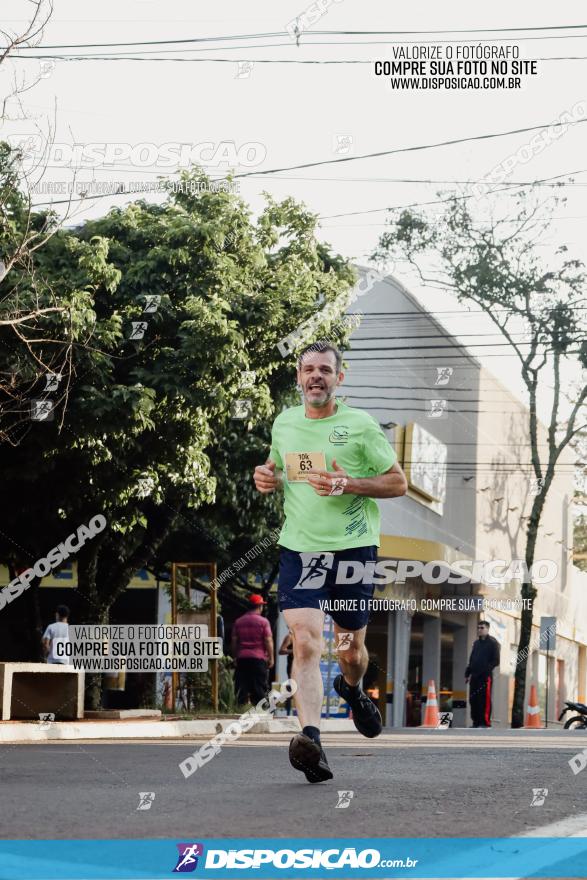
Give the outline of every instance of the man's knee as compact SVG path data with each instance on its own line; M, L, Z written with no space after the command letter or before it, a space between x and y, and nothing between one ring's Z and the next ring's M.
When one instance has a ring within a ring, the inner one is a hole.
M294 647L294 659L303 661L312 659L321 654L322 642L321 634L316 633L309 629L302 627L295 627L293 631Z
M363 660L364 653L364 649L361 647L353 644L348 646L343 652L339 652L338 656L339 660L352 666L359 666Z

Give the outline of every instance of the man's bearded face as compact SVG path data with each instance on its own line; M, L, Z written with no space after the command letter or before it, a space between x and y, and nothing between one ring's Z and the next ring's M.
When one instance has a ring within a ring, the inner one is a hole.
M323 352L307 352L303 357L301 365L298 371L298 380L305 400L310 406L320 407L326 405L334 396L339 380L339 375L336 370L336 359L334 353L330 351Z

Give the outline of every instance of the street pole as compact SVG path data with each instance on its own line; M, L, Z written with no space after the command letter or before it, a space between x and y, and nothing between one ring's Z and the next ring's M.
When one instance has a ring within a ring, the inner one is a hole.
M209 633L211 637L217 637L217 597L216 584L217 568L216 563L210 563L211 582L210 597L210 628ZM219 706L219 669L218 665L219 661L216 659L211 660L211 677L212 703L214 712L218 714Z
M550 634L548 637L546 653L546 663L547 665L546 670L545 711L545 728L549 727L548 726L548 706L549 684L549 670L550 666L549 662L550 654Z
M172 563L171 570L171 622L173 626L177 623L177 572L176 563ZM178 674L174 671L171 672L171 690L172 712L176 712L176 706L178 679Z

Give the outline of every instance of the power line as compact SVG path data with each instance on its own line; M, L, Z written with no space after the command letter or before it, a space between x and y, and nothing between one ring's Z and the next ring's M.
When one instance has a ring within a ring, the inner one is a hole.
M436 385L422 385L394 385L393 389L397 391L420 391L424 392L431 391L438 393L440 388L444 393L453 392L457 392L468 393L482 390L480 384L478 388L470 387L459 387L452 385L446 385L442 386ZM380 385L371 382L368 384L360 384L350 383L345 380L344 384L341 387L343 391L348 388L355 388L373 390L391 390L390 382ZM490 382L482 387L499 390L495 388L495 382ZM503 394L498 400L503 399Z
M264 171L252 171L239 173L233 176L239 178L280 172L324 165L331 165L346 162L359 161L371 158L378 158L402 153L420 151L482 140L493 139L540 130L552 125L552 121L543 124L504 131L453 139L408 147L396 148L391 150L379 151L358 156L347 156L334 159L324 160L280 168L268 169ZM587 119L572 120L564 124L575 125L587 122Z
M431 350L451 350L457 359L463 356L463 351L470 354L466 345L457 343L453 336L449 344L434 344L398 346L396 345L372 348L368 346L348 348L345 354L345 358L350 358L355 361L367 360L371 358L356 358L356 352L372 352L376 353L406 351L421 351L425 353L419 356L423 359L429 359ZM511 347L510 342L482 343L478 345L470 343L471 347ZM554 348L546 347L546 343L539 343L540 354L552 354ZM582 344L587 340L578 339L572 340L572 344ZM531 345L531 342L516 342L515 345ZM504 353L498 353L494 356L508 356ZM361 342L369 341L369 338L362 338ZM576 353L572 350L564 353L567 354ZM450 335L444 338L451 339ZM417 342L416 336L413 343Z
M405 153L421 151L459 144L498 138L540 130L554 123L549 122L538 125L500 132L496 132L412 146L374 152L357 156L345 156L334 159L322 160L277 168L255 171L239 172L232 175L233 179L261 176L306 168L379 158ZM36 205L74 204L86 199L64 199L50 202L41 202ZM567 122L566 125L577 125L587 122L587 118ZM88 198L95 199L108 197L112 198L115 194L98 194Z
M278 175L266 175L278 181L292 181L338 183L377 183L445 186L469 186L480 183L488 184L487 178L474 178L467 180L421 178L397 178L369 176L365 177L299 176L291 175L286 178ZM43 164L44 169L55 169L79 172L87 171L98 172L107 172L116 171L164 176L162 170L157 166L153 169L134 164L106 162L100 165L81 164L76 166L68 163L56 164ZM552 188L575 187L582 188L587 187L587 182L561 179L567 177L587 173L587 169L579 169L539 179L522 181L502 181L494 185L502 187L504 192L509 187L543 186ZM443 203L454 198L469 198L467 194L459 195L455 193L441 199L428 202L418 202L413 204L430 204ZM169 168L164 169L169 174L175 174L190 167L178 164L175 169ZM213 172L210 169L209 177L212 182L222 182L226 180L226 175L212 176ZM173 142L173 146L195 146L182 142ZM328 215L325 219L348 215ZM203 164L203 170L214 167ZM84 144L76 143L69 146L84 146ZM388 210L391 208L373 209L374 210ZM503 190L493 190L498 193ZM396 207L409 207L410 205Z
M380 222L366 223L332 224L320 224L322 229L351 229L386 228L389 224L384 220ZM555 220L567 222L574 220L583 220L587 218L587 215L564 216L556 216L550 215L543 217L534 217L533 220L537 222L548 222ZM489 224L493 221L490 220L472 219L470 224L478 227ZM499 223L504 224L514 224L519 221L514 218L508 219L503 218ZM436 217L442 217L442 214Z
M13 55L12 58L24 60L41 58L68 61L96 60L149 61L155 60L188 62L196 59L192 57L169 57L168 53L174 50L168 49L141 49L126 55L119 52L107 53L102 52L93 54L54 54L46 53L39 55ZM304 47L330 47L390 46L441 44L472 43L478 44L511 42L511 38L499 37L468 39L403 40L333 41L319 41L311 38L318 35L314 32L305 32ZM285 42L222 46L207 46L183 49L183 53L192 53L211 52L277 48L300 49L292 41ZM584 39L587 34L567 34L558 36L531 36L522 38L524 42L530 42L557 39ZM75 48L69 47L34 46L36 47L21 47L18 51L58 48ZM173 45L175 41L161 41L158 45ZM266 59L272 63L284 63L283 59ZM103 44L107 49L118 44ZM541 59L521 59L525 61L536 61ZM362 61L362 63L374 63L372 60ZM166 58L153 58L164 54ZM215 61L214 57L203 60ZM316 63L327 63L326 59ZM345 63L359 63L345 60ZM124 45L134 46L132 42ZM144 43L141 45L152 45L152 43ZM231 60L241 60L235 57ZM261 64L264 59L258 59Z
M373 317L379 323L381 316L389 316L392 318L399 315L405 318L421 318L427 321L431 320L428 313L422 312L388 311L380 312L374 311L370 311L364 315L364 319ZM444 315L455 314L465 316L473 316L487 314L483 308L476 310L435 310L434 315ZM492 314L509 314L510 310L503 308L492 309ZM579 309L587 309L587 306L578 306Z
M479 183L488 183L485 178L465 180L417 178L356 177L317 177L289 176L286 180L296 180L310 182L386 183L393 184L401 183L431 185L456 185L467 186ZM568 176L586 173L587 169L580 169L571 172L567 172L540 179L523 181L503 181L498 184L504 187L546 186L554 188L565 187L587 187L587 182L566 181L550 182ZM277 180L285 180L281 177L276 177ZM62 167L60 166L48 166L52 167Z
M471 337L475 338L488 336L501 338L504 336L498 330L493 333L469 333L445 334L455 339ZM365 336L361 337L353 336L354 340L363 342L382 341L394 342L395 339L402 340L406 337L392 337L388 336ZM439 339L439 333L434 334L419 334L413 336L413 341L415 345L423 339ZM465 345L489 347L500 345L509 345L510 343L495 342L496 343L468 343ZM514 340L515 344L531 344L531 341L524 339ZM368 348L356 348L352 347L351 351L364 350L371 350ZM418 348L428 348L431 347L427 345L421 346L417 345ZM512 337L520 334L510 334ZM458 345L455 347L466 347ZM411 331L413 328L406 328ZM452 346L442 346L444 347L453 347Z
M18 61L39 60L48 59L67 62L72 61L127 61L150 62L201 63L224 63L233 65L238 62L245 61L254 65L273 64L288 65L372 65L374 60L366 59L288 59L284 58L266 59L247 59L240 57L225 58L213 57L209 58L191 57L154 57L150 55L146 57L135 55L46 55L11 56L12 60ZM553 56L523 59L530 61L570 61L587 60L587 56ZM290 44L276 44L280 46L287 46ZM238 47L242 48L260 48L258 47Z
M378 395L356 394L352 394L346 395L354 399L367 400L409 401L420 403L430 398L425 397L417 398L413 395L404 396L379 394ZM442 397L449 403L457 404L466 403L492 403L501 404L505 398L497 399L488 399L487 397L477 398L460 398ZM446 394L447 392L446 388L439 387L429 389L435 391L437 395ZM426 389L416 388L415 391L422 391ZM409 406L405 409L412 409ZM401 390L411 390L406 388ZM452 392L457 389L451 389Z
M582 30L587 29L587 25L577 25L535 26L528 26L509 28L476 28L454 29L426 30L402 30L398 31L380 30L349 30L327 31L312 30L312 33L320 35L403 35L411 34L416 35L450 34L453 33L498 33L528 31L532 32L548 30Z
M483 28L428 30L399 30L395 31L381 30L316 30L307 33L319 36L378 35L394 36L399 35L424 35L466 33L519 33L523 31L533 32L571 30L587 30L587 24L574 24L572 25L538 26L528 26L512 28ZM260 32L252 34L238 34L217 36L145 41L102 42L78 44L74 43L60 44L50 44L43 47L49 49L74 48L84 48L184 44L227 41L234 41L246 39L266 39L291 35L286 30L276 32Z
M418 356L403 355L399 358L385 357L352 358L354 362L359 363L377 360L384 361L382 360L390 361L399 360L403 361L408 360L422 360L430 362L430 355ZM450 359L468 359L472 361L476 360L476 356L467 352L461 353L454 352L453 354L448 355L434 354L435 359L439 360ZM513 351L511 354L505 353L498 353L494 354L486 353L482 356L485 358L494 357L504 358L505 357L518 357ZM564 355L580 354L582 350L569 350ZM348 358L350 352L345 355Z
M156 60L188 62L194 60L194 53L259 49L286 48L299 51L299 47L292 41L283 42L210 46L202 46L198 48L183 48L183 53L193 53L187 58L182 56L169 57L168 53L173 49L140 49L125 55L117 51L112 53L58 54L45 53L40 55L13 55L11 58L24 60L40 58L69 61L97 60L148 61ZM384 40L320 41L313 38L317 33L308 31L304 33L304 48L315 47L337 48L342 47L387 46L435 45L444 44L450 45L472 43L479 44L511 42L511 37L497 37L468 39L400 40ZM554 36L531 36L522 38L524 42L569 39L584 39L587 34L566 34ZM23 47L19 51L36 51L54 48L50 46ZM160 45L172 45L175 41L161 41ZM283 63L283 59L277 59L272 63ZM534 61L540 59L520 59L526 61ZM203 60L214 61L214 56ZM168 56L164 58L152 57L162 55ZM232 60L240 60L237 55ZM111 44L112 49L118 44ZM62 46L66 49L74 47ZM369 60L365 63L374 63ZM318 63L327 63L325 60ZM121 45L134 45L130 43Z
M472 193L457 194L455 193L442 198L420 202L415 202L402 205L397 205L374 209L370 209L348 212L344 212L332 215L320 215L320 220L333 219L344 217L361 215L402 209L440 204L446 204L456 200L467 200L476 196ZM499 184L501 188L492 190L491 195L499 194L501 192L510 192L509 186L517 187L532 186L536 184L547 184L551 181L564 177L586 173L587 169L579 169L571 172L567 172L540 179L533 182L514 184ZM553 186L557 186L559 184L549 184Z

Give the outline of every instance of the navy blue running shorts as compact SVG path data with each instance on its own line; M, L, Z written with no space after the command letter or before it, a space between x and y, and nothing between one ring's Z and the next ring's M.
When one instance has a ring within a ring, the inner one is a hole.
M280 547L280 558L278 588L279 607L281 611L298 608L312 608L321 609L328 613L339 626L350 631L358 630L367 625L369 618L369 605L374 593L373 572L377 557L377 547L373 545L336 551L312 552L297 552L284 547ZM340 581L356 579L356 574L360 574L360 582L348 583L336 583L340 568ZM355 568L351 567L352 562L357 564Z

